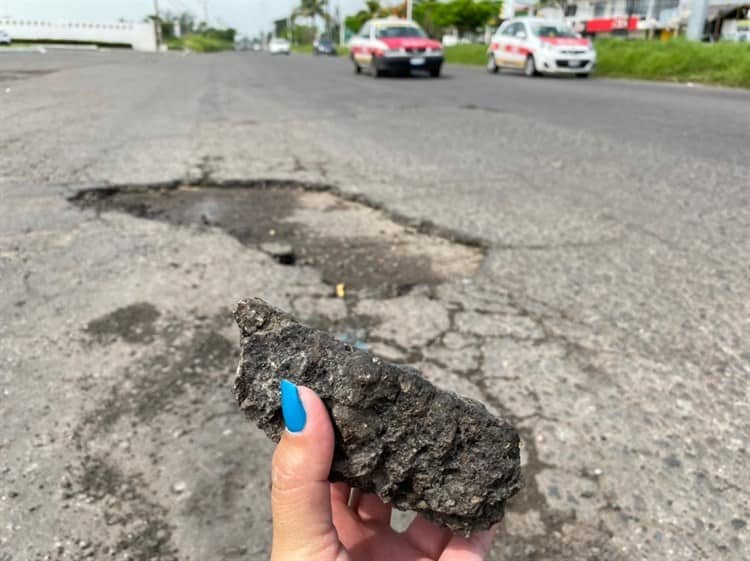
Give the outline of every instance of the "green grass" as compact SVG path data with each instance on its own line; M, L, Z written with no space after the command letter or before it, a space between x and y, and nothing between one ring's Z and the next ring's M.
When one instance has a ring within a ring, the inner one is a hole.
M484 66L487 59L487 45L481 44L468 44L466 45L458 45L444 48L445 58L445 62L453 64L476 65Z
M598 54L598 67L596 72L597 76L680 82L692 82L746 88L750 88L750 43L694 43L678 39L666 42L656 41L631 41L607 39L595 41Z
M598 63L595 75L601 77L625 78L674 82L689 82L746 88L750 88L750 43L694 43L679 39L664 42L653 40L598 39L595 43L598 55ZM486 45L470 44L444 48L446 63L483 66L486 62ZM233 48L230 43L197 35L192 35L181 39L179 49L183 45L197 52L209 52ZM295 45L292 49L295 53L312 54L312 45ZM338 48L339 55L348 56L348 48Z
M182 37L168 40L167 44L170 50L181 50L186 48L194 52L205 53L232 50L234 46L233 42L197 34L191 34Z
M606 77L677 82L691 82L735 87L750 88L750 43L694 43L679 39L666 42L659 41L608 39L600 39L595 42L598 55L597 76ZM486 46L470 44L445 48L446 62L455 64L484 65L486 61Z

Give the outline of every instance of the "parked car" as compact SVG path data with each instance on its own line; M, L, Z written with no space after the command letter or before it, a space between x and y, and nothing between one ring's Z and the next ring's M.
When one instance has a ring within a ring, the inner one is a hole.
M282 54L289 55L291 52L291 45L289 41L285 39L281 38L274 38L269 42L268 49L271 54Z
M256 40L252 42L251 49L254 52L258 52L262 51L263 46L261 42L257 40Z
M350 54L356 73L360 73L363 68L368 69L374 77L378 77L390 72L409 73L415 70L427 71L432 77L439 77L444 59L441 43L432 39L413 21L397 18L387 18L369 20L350 42Z
M336 46L332 40L326 39L318 39L313 44L313 55L323 55L334 56L338 55Z
M583 78L589 76L596 66L596 51L590 40L583 38L563 21L524 17L511 19L503 23L492 38L487 54L487 72L496 73L501 68L509 68L522 69L527 76L542 74L572 74Z
M12 43L12 39L9 34L2 30L0 30L0 44L10 45Z

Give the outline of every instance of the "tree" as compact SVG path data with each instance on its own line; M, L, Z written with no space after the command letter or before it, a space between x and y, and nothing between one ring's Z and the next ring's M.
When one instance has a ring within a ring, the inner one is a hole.
M316 18L320 17L326 21L329 19L328 8L328 0L301 0L300 4L291 15L293 20L298 17L306 17L312 19L312 28L317 30Z
M184 34L192 33L195 29L196 23L196 19L194 15L189 12L185 11L180 13L178 17L179 22L181 31Z
M434 0L427 0L416 3L413 8L413 17L430 36L437 36L441 30L440 26L435 21L436 12L440 10L441 3Z
M367 9L361 10L354 15L346 17L345 22L346 28L354 32L357 33L368 20L384 15L384 10L381 6L379 1L375 0L368 0L365 4Z
M414 9L414 17L429 33L434 34L449 27L454 27L462 34L475 31L496 19L500 13L501 2L485 0L452 0L448 2L441 2L433 0L418 2Z

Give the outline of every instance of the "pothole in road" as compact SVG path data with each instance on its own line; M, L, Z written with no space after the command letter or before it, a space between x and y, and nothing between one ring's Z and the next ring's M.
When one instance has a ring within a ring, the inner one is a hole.
M342 283L346 291L369 297L389 297L401 295L418 285L435 285L447 280L474 276L485 254L479 244L457 241L449 234L437 232L433 226L422 224L411 225L389 216L382 210L317 187L312 189L298 183L255 184L220 186L120 187L81 191L70 200L79 206L96 209L100 212L121 211L138 217L162 221L177 225L220 228L246 245L269 253L281 264L310 266L320 271L324 282L333 288Z

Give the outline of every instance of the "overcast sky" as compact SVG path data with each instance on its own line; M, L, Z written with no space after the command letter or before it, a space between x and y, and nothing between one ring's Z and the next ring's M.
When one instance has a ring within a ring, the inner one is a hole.
M121 17L128 19L139 20L145 15L153 12L153 0L0 0L0 16L8 15L16 17L88 20L95 22L112 22ZM234 27L244 33L253 35L259 31L270 29L272 20L286 16L299 1L295 0L159 0L160 10L183 11L190 11L202 19L204 12L204 2L207 6L211 24ZM364 0L331 0L330 4L335 7L340 4L345 14L356 12L364 5Z

